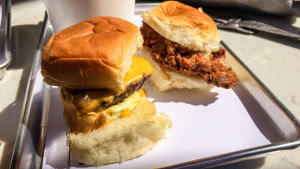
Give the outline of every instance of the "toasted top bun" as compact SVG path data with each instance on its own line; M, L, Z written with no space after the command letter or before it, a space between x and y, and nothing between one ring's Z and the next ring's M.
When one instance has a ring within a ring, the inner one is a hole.
M196 51L203 51L207 52L218 51L221 38L220 37L217 31L217 27L214 21L210 17L200 10L194 8L175 1L167 1L162 3L158 6L147 12L142 15L143 21L165 38L177 43L190 49Z
M88 88L106 88L116 91L124 89L124 78L130 67L132 59L132 55L143 45L143 39L138 28L138 27L127 21L118 18L110 17L95 17L84 21L65 29L51 37L47 44L42 57L42 73L45 82L51 85L62 86L70 88L77 88L81 89Z

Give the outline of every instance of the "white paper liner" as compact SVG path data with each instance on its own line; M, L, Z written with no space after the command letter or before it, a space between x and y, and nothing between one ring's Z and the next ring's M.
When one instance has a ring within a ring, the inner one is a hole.
M119 164L106 165L100 168L155 168L213 156L259 146L269 144L270 142L257 127L238 96L233 91L219 88L214 88L211 92L194 90L175 90L168 92L161 93L154 90L149 81L145 86L149 99L155 103L158 111L166 113L173 122L173 127L168 132L168 137L160 142L157 146L142 156L138 158ZM72 168L83 167L69 156L69 150L66 144L68 128L63 119L63 106L58 95L57 89L53 89L50 109L44 158L44 168L66 168L70 166Z

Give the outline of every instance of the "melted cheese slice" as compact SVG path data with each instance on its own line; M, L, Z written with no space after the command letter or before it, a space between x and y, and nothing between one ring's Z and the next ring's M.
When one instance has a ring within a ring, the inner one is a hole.
M86 94L89 99L84 99L75 105L72 100L73 96L69 93L64 99L64 103L72 104L73 113L69 113L67 104L65 104L65 118L69 126L76 132L86 132L91 131L109 123L113 120L119 118L123 118L132 115L132 111L135 107L140 96L145 96L145 91L141 90L135 92L120 103L112 106L104 110L101 107L102 102L111 103L113 100L113 93L108 90L103 89L99 90L88 91ZM141 57L133 56L131 65L130 69L126 75L124 79L124 84L126 85L125 90L119 92L118 95L126 91L127 87L131 84L139 82L145 76L153 74L154 70L152 66L148 61ZM74 112L75 108L77 110Z
M132 63L129 70L125 76L124 79L124 90L117 92L116 96L117 95L119 95L125 92L127 88L130 84L133 84L138 82L143 79L144 76L152 75L154 73L154 69L150 63L145 59L142 57L137 56L133 56L132 59ZM103 101L110 103L113 101L113 97L111 91L107 90L107 92L101 91L101 93L99 92L96 94L97 100L93 100L93 102L90 106L86 106L83 108L89 111L92 111L92 108L95 108Z
M85 97L89 99L87 99L83 98L79 103L75 103L78 110L79 111L83 114L89 112L97 110L98 112L101 108L100 104L101 105L102 103L106 103L110 104L113 100L114 98L114 93L111 91L106 89L103 89L99 90L95 90L86 92L86 96ZM151 64L145 59L143 57L133 56L131 66L128 72L124 78L124 83L125 85L124 90L120 91L117 93L115 95L119 95L125 92L127 88L130 84L133 84L138 82L144 78L142 77L153 74L154 70ZM66 97L71 99L65 99L72 102L73 96L70 94Z
M150 75L154 73L154 69L150 63L145 59L142 57L137 56L133 56L132 61L132 63L130 69L126 75L125 76L124 81L125 91L127 86L133 83L135 83L141 80L142 80L143 76L146 75ZM124 91L120 92L123 93Z

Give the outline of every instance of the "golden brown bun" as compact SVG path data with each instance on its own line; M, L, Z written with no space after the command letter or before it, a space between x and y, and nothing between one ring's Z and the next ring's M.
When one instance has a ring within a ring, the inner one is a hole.
M128 72L131 62L133 54L142 46L143 40L139 30L136 26L129 22L118 18L110 17L95 17L84 21L65 29L51 37L47 44L42 57L42 73L45 82L51 85L62 86L70 88L104 88L111 89L116 91L124 88L123 83L125 74Z
M178 43L186 47L195 51L204 51L209 52L214 51L218 51L219 47L220 39L215 22L207 15L201 11L194 8L175 1L167 1L162 3L158 6L147 12L142 15L143 21L165 38Z
M150 52L147 48L143 47L141 51L138 51L141 56L142 56L150 62L154 68L154 73L151 77L150 79L155 88L159 91L165 91L178 88L181 89L185 88L189 89L193 89L210 90L213 86L209 84L205 81L199 76L189 76L170 70L166 69L162 69L159 64L154 61Z
M127 117L114 120L107 125L92 132L76 134L70 133L70 147L73 157L80 162L87 164L100 166L101 165L125 161L142 155L151 149L162 139L166 137L166 126L171 124L171 122L165 114L157 115L155 105L149 101L146 97L140 97L137 105L134 111L134 115Z

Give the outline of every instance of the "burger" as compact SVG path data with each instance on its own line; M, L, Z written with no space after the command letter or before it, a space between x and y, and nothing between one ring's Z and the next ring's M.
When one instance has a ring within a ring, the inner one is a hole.
M226 88L226 89L234 87L238 82L237 76L233 69L226 66L226 50L220 46L220 39L215 22L207 15L202 11L175 1L166 1L146 13L142 14L143 24L140 29L144 40L142 55L155 67L155 72L151 79L154 85L159 91L163 91L174 88L192 88L205 89L214 86Z
M143 43L143 39L139 30L136 26L131 23L121 19L112 17L97 17L88 19L61 31L52 36L45 47L41 63L41 72L44 78L44 81L50 85L59 86L60 97L64 106L64 118L70 129L70 149L72 154L75 159L82 163L92 165L102 165L111 163L120 162L140 156L152 148L162 139L166 137L166 128L172 124L167 116L162 113L158 115L156 111L155 105L146 98L143 88L144 83L153 73L153 68L150 63L141 57L133 56L137 49L141 48Z

